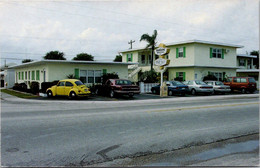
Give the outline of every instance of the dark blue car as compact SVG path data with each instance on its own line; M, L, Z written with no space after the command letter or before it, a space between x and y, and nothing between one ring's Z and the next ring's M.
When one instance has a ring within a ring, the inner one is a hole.
M166 85L168 86L168 95L171 96L175 94L180 94L184 96L187 92L188 93L189 90L187 85L185 85L182 83L178 81L166 81ZM161 93L160 92L160 85L158 85L151 88L152 93L157 94Z

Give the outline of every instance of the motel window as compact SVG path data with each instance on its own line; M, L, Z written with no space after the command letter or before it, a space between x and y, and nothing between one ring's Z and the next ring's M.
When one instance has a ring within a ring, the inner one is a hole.
M217 72L212 72L212 73L217 79L217 81L223 81L223 73Z
M19 81L21 78L21 72L19 72Z
M132 62L133 60L133 54L131 53L132 54L127 54L127 62Z
M101 70L96 70L95 73L95 83L101 83Z
M176 48L176 58L182 57L185 58L186 56L186 47L178 47L180 48Z
M27 70L25 73L25 80L27 80Z
M176 72L176 77L179 78L180 81L185 81L186 79L185 75L186 77L185 72Z
M224 49L212 48L210 48L210 58L220 58L224 59L224 51L223 53Z
M35 71L32 71L32 78L30 79L35 80Z
M102 71L100 70L80 70L80 80L84 83L101 83L101 81Z
M245 60L243 59L239 59L239 66L245 66Z
M28 70L28 78L30 81L31 74L30 70L29 72Z
M144 64L145 64L145 55L141 55L141 63Z

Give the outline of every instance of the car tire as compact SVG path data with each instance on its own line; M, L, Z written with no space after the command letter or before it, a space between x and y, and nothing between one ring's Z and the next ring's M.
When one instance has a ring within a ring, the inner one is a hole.
M196 95L196 90L194 89L192 89L191 92L192 95Z
M170 90L168 93L169 96L172 96L173 94L174 93Z
M77 96L75 92L73 90L71 93L70 91L69 98L70 99L75 99Z
M241 94L245 94L246 93L246 89L244 88L242 88L241 92L243 93Z
M49 98L53 97L52 91L48 90L50 91L47 91L47 97Z
M112 90L111 89L109 96L112 98L116 97L115 96L115 92Z

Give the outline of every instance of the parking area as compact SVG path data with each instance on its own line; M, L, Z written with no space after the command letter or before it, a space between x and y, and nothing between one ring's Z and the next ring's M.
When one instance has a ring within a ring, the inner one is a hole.
M74 100L70 100L66 97L54 97L50 98L44 97L38 97L33 99L44 100L51 100L56 101L54 100L75 101L121 101L138 100L145 100L154 99L171 98L188 97L205 96L205 97L210 96L210 97L217 96L220 94L208 95L200 94L193 96L195 95L186 94L185 96L177 95L170 96L164 97L159 97L161 96L157 94L147 93L142 93L144 94L134 95L134 97L124 96L120 95L115 97L116 98L105 97L107 96L92 95L88 97L80 97ZM229 93L224 95L239 95L242 93L240 92L233 92ZM258 94L259 92L260 91L255 91L254 94Z

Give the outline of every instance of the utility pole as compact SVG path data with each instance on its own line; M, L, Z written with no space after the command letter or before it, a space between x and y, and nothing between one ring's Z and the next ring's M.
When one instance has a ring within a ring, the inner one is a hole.
M136 40L132 41L132 40L129 42L127 43L130 44L131 47L128 49L132 49L132 43L136 42L134 41Z

